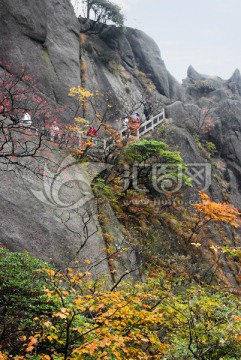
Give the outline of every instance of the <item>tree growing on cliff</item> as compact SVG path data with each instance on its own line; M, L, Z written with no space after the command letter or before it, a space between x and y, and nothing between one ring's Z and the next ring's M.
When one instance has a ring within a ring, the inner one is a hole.
M0 169L8 171L18 168L31 168L35 159L36 163L32 168L36 166L38 157L48 157L49 146L44 135L47 123L59 119L59 114L63 112L63 108L59 107L51 100L46 97L36 86L36 80L29 76L24 68L14 71L11 64L4 66L0 64ZM32 126L25 126L21 119L26 111L30 114L32 122Z
M210 222L219 223L225 223L232 227L237 228L238 227L237 222L238 217L240 216L240 212L235 207L230 204L226 203L219 203L212 201L208 195L203 192L199 192L201 202L193 205L196 211L197 216L193 218L193 224L192 232L189 239L190 241L195 235L199 234L202 229L207 226Z
M80 8L82 14L88 21L91 19L97 23L104 24L113 23L121 27L123 26L124 22L124 17L119 6L108 0L76 0L75 5L76 12Z

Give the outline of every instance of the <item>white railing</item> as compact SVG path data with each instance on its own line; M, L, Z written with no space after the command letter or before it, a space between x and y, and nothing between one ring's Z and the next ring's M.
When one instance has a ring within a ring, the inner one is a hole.
M45 134L48 140L54 141L66 147L71 146L76 148L80 148L86 145L86 143L91 142L95 145L93 149L99 151L99 150L106 151L110 150L114 146L115 142L111 137L106 139L98 137L92 137L80 134L61 134L61 132L57 134L50 130L44 130ZM139 128L122 129L119 132L120 137L123 138L130 136L131 131L135 132L135 134L131 134L138 139L143 136L150 131L151 131L165 120L165 110L163 109L159 114L153 117L153 116L142 124L141 124ZM124 135L125 132L129 134Z
M159 114L153 117L153 116L142 124L141 124L139 128L136 129L136 134L134 135L138 138L142 137L143 136L148 132L151 131L157 126L164 121L165 117L165 110L163 109ZM123 129L119 132L122 137L124 137L124 133L128 132L127 131L126 129ZM134 127L133 130L135 130Z
M148 120L142 124L141 125L137 132L137 138L139 138L143 136L148 132L151 131L157 126L164 121L165 117L165 111L163 108L162 112L157 115L153 117L152 117Z

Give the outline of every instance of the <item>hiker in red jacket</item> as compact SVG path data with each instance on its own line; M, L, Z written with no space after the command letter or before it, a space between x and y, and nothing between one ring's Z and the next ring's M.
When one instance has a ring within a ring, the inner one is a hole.
M92 125L90 125L88 130L86 134L86 136L89 136L94 137L98 136L98 133L96 128Z

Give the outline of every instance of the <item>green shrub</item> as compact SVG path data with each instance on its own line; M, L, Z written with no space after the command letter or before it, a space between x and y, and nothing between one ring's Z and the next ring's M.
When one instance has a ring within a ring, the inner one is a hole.
M43 292L43 288L46 283L47 276L43 268L47 267L46 263L32 257L27 253L10 252L5 249L0 249L0 342L6 350L10 350L15 353L20 351L20 337L31 334L31 331L34 327L34 317L49 312L51 308L47 301L46 297Z
M173 186L181 180L184 185L188 186L192 186L191 178L184 174L184 173L187 168L179 152L174 152L167 149L168 145L164 142L153 140L147 140L146 139L129 144L123 152L124 161L130 165L139 167L139 173L138 177L142 179L142 183L147 186L154 181L158 183L159 179L164 184L170 183ZM165 165L165 173L162 172L162 165ZM153 175L153 169L155 169L155 175Z
M90 54L93 54L93 50L94 52L92 44L89 42L88 42L83 44L83 48Z
M217 152L217 149L215 144L212 142L207 142L206 145L207 150L209 153L212 158Z
M117 60L117 56L114 51L101 51L98 56L99 60L105 65L107 65L111 62L116 62Z

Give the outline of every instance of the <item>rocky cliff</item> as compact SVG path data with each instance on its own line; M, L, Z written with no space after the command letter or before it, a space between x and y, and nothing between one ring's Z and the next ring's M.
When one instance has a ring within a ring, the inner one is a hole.
M23 1L3 0L0 5L0 17L1 21L0 30L0 56L3 66L12 62L16 70L23 66L26 68L26 72L37 79L39 85L47 95L58 102L66 104L68 98L67 97L70 86L75 86L79 84L79 24L69 0L44 0L40 2L27 0Z
M116 117L126 116L127 111L139 110L143 121L152 114L158 113L164 105L168 120L164 126L147 137L166 141L172 149L180 151L186 163L211 163L213 173L212 182L209 191L215 200L231 202L240 209L241 205L241 150L240 145L241 135L241 78L239 70L235 71L229 80L199 74L191 65L187 72L187 77L181 86L168 71L155 42L140 30L128 28L124 30L111 26L105 26L100 33L85 33L85 20L76 18L69 0L44 0L40 3L35 0L20 0L17 8L15 0L3 0L0 5L0 56L2 69L8 64L13 63L15 70L24 65L27 72L38 79L38 85L43 93L58 103L71 106L71 100L68 96L69 88L80 85L90 90L109 91L116 106ZM1 217L0 243L12 250L28 250L35 255L54 262L62 266L75 258L80 246L80 238L84 233L86 217L82 213L73 215L82 218L78 228L76 218L71 220L71 232L66 225L69 219L66 214L63 219L59 214L52 215L52 208L38 201L21 183L21 178L2 175L2 184L0 192L1 200L4 211ZM165 257L168 252L172 258L190 255L193 251L178 240L177 227L177 220L167 221L163 217L162 221L149 223L148 236L156 241L153 250ZM94 231L97 219L90 225L93 244L88 246L83 258L98 261L101 250L106 244L101 233ZM121 220L111 220L109 225L114 223L111 236L117 239L115 246L126 245L126 236L130 229L124 229ZM223 273L236 286L235 264L226 262L224 258L222 263ZM194 186L193 190L189 191L186 199L196 199L198 186ZM109 206L101 212L107 218L115 215ZM234 237L229 231L230 243L240 245L240 237ZM210 251L202 258L208 262L213 256ZM102 272L108 272L108 264L103 262ZM198 255L192 258L192 267L197 262ZM133 234L128 235L138 238L133 226ZM77 197L79 188L74 188ZM105 222L104 228L110 229ZM64 158L66 154L62 153L60 157ZM172 217L171 213L164 216Z
M182 91L180 85L168 72L161 57L160 52L154 41L141 31L128 29L124 33L113 26L107 27L99 34L83 34L84 25L81 20L76 18L73 8L69 0L44 0L40 3L36 1L20 0L17 7L15 0L3 0L0 5L1 20L0 25L0 72L11 64L11 71L17 71L23 67L25 72L36 80L37 86L42 93L56 103L71 106L71 100L68 96L70 87L81 85L91 90L111 91L112 98L118 105L119 111L118 116L122 115L121 110L124 102L131 98L130 104L139 104L143 117L149 115L152 110L158 111L164 102L169 102L171 97L177 99L181 97ZM37 178L27 185L23 181L24 176L10 173L7 177L2 173L1 200L3 211L1 222L0 243L12 250L22 251L26 250L46 260L52 261L60 266L67 266L76 256L83 240L83 230L85 223L82 214L66 215L71 217L73 228L71 232L66 224L55 210L44 201L38 201L31 190L34 183L39 183ZM87 251L82 252L82 258L97 261L105 245L96 220L88 223L89 236ZM101 268L106 270L107 262L102 262ZM58 156L63 160L67 154L63 153ZM78 189L74 189L74 193L78 198ZM148 96L148 102L143 100Z

